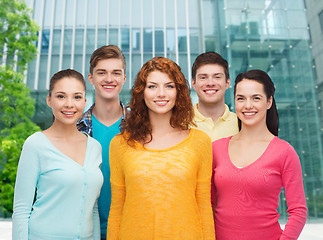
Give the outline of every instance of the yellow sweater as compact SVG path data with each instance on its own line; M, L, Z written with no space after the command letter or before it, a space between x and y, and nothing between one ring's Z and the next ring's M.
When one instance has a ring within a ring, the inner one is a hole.
M136 147L130 147L122 135L118 135L111 141L110 150L110 157L112 200L108 222L107 239L142 240L162 239L183 240L215 239L213 218L210 200L210 192L212 157L211 139L202 131L195 129L191 129L188 137L181 142L171 147L164 149L149 149L136 142Z

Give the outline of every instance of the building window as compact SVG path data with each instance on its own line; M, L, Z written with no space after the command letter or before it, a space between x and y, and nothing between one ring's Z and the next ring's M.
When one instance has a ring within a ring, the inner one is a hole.
M323 32L323 9L319 14L319 19L321 28L321 32Z

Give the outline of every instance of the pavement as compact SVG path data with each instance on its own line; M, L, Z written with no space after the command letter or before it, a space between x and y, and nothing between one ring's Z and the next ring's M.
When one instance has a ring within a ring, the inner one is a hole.
M297 239L302 240L323 240L323 219L319 220L308 220L299 238ZM0 240L11 240L12 238L11 229L12 231L12 224L11 219L0 219ZM283 229L284 225L285 224L281 224Z

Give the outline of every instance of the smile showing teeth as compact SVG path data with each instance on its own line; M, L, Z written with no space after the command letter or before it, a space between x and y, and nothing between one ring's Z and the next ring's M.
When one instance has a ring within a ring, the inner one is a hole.
M68 115L73 115L75 113L73 112L62 112L63 114Z
M160 101L156 101L154 102L158 105L166 105L168 101L164 100L158 100Z
M205 90L205 93L209 94L213 94L216 93L216 90Z
M245 112L244 115L249 116L257 114L254 112Z
M114 86L108 85L110 86L104 85L103 88L107 89L111 89L116 87Z

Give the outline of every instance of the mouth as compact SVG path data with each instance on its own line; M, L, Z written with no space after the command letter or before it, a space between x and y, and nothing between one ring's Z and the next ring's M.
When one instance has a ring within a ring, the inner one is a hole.
M168 102L168 100L158 100L154 101L158 106L165 106Z
M203 91L208 95L212 95L214 94L219 90L214 89L208 89L206 90Z
M255 112L243 112L243 115L248 116L253 116L257 113Z
M63 114L67 117L71 117L75 115L76 112L74 111L62 111L62 115Z
M101 86L105 89L113 89L117 86L115 85L103 85Z

